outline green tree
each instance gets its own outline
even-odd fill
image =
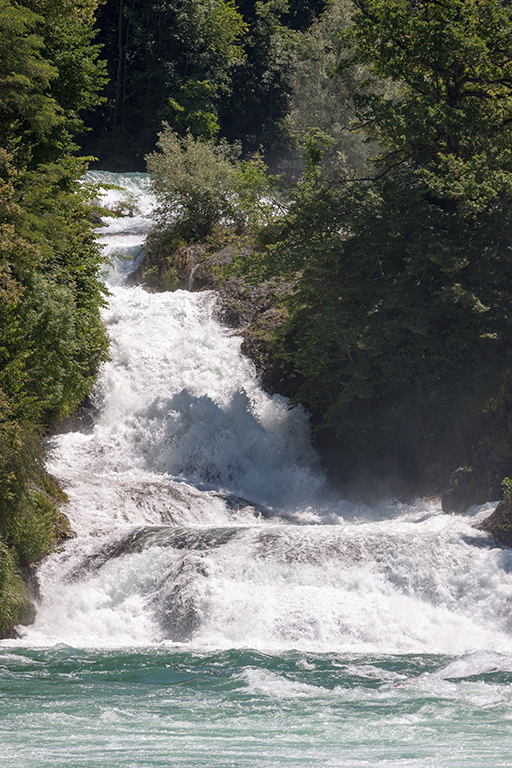
[[[100,41],[108,63],[111,85],[107,90],[108,102],[88,118],[94,132],[88,145],[91,154],[109,155],[110,168],[114,160],[129,170],[153,149],[163,120],[182,135],[187,131],[207,139],[219,135],[231,143],[242,141],[244,154],[254,153],[262,147],[266,150],[284,139],[280,123],[286,113],[290,91],[288,76],[295,54],[297,32],[306,30],[314,16],[323,10],[326,0],[271,0],[267,2],[250,0],[168,0],[164,3],[151,0],[120,0],[103,4],[99,10]]]
[[[183,139],[168,126],[164,126],[164,130],[159,135],[158,150],[147,157],[148,170],[151,176],[152,186],[160,202],[157,216],[160,221],[159,229],[171,229],[180,237],[186,240],[200,240],[211,234],[213,227],[224,218],[232,219],[234,210],[235,168],[227,145],[216,145],[212,142],[198,141],[189,133]]]
[[[69,532],[67,523],[54,504],[65,497],[45,471],[41,439],[44,429],[72,411],[91,390],[97,370],[107,353],[107,337],[99,314],[105,295],[98,275],[102,262],[100,249],[94,236],[83,178],[87,163],[70,156],[75,147],[73,137],[82,127],[80,113],[98,100],[103,75],[96,46],[91,45],[96,0],[42,0],[19,3],[0,0],[0,269],[0,636],[10,634],[15,623],[31,620],[33,613],[18,570],[46,555],[60,536]]]
[[[97,277],[103,259],[88,218],[89,210],[80,180],[85,164],[72,159],[35,171],[15,172],[9,155],[2,155],[5,179],[0,189],[0,274],[3,299],[0,309],[0,385],[9,398],[17,416],[33,422],[58,420],[74,409],[91,389],[98,366],[105,357],[107,341],[99,313],[106,292]]]
[[[418,4],[395,0],[356,0],[357,13],[345,41],[352,46],[352,61],[364,64],[377,79],[387,78],[396,84],[394,94],[360,93],[356,99],[360,124],[366,133],[375,137],[382,149],[374,163],[380,174],[405,164],[416,168],[421,181],[432,187],[433,193],[441,198],[480,208],[502,191],[509,190],[512,156],[510,150],[512,131],[512,10],[509,4],[500,0],[439,0],[431,0]]]
[[[237,147],[196,139],[189,133],[183,139],[166,124],[163,129],[159,135],[158,150],[147,156],[147,165],[151,178],[152,187],[159,201],[155,226],[149,238],[150,251],[163,238],[168,241],[179,239],[186,241],[201,241],[208,237],[218,225],[239,230],[248,224],[258,224],[268,216],[268,205],[262,198],[268,187],[269,181],[264,163],[259,156],[242,162],[237,161]]]
[[[291,394],[311,409],[318,426],[337,432],[344,452],[361,466],[365,461],[389,471],[392,464],[411,484],[428,483],[430,472],[443,482],[463,456],[464,445],[477,435],[481,407],[499,385],[500,377],[510,364],[512,335],[511,170],[511,125],[512,8],[496,0],[441,0],[419,3],[396,0],[357,0],[352,25],[343,39],[350,50],[341,67],[365,65],[374,79],[386,79],[388,87],[379,91],[372,82],[353,96],[358,124],[364,135],[381,146],[365,179],[357,179],[350,169],[332,162],[322,165],[319,141],[309,140],[305,174],[286,215],[260,234],[261,250],[244,266],[263,278],[278,274],[295,283],[288,322],[281,337],[284,374]]]
[[[1,89],[0,110],[0,144],[4,147],[12,150],[21,145],[26,152],[38,142],[42,142],[52,129],[62,123],[63,119],[62,111],[50,91],[50,82],[57,77],[57,70],[40,54],[45,41],[35,32],[38,23],[42,22],[42,18],[27,8],[20,7],[9,0],[0,0],[0,85]]]
[[[355,107],[352,96],[360,90],[362,81],[368,77],[367,69],[360,64],[347,67],[339,66],[349,55],[341,34],[350,26],[353,6],[350,0],[333,0],[324,12],[299,39],[296,56],[292,64],[289,76],[290,94],[288,112],[284,119],[284,126],[297,146],[302,146],[311,130],[320,130],[332,137],[332,148],[344,154],[348,163],[355,168],[362,168],[368,156],[377,149],[374,144],[365,144],[362,135],[352,130]]]
[[[254,3],[242,4],[243,12],[249,23],[249,29],[245,42],[246,57],[239,62],[233,78],[233,91],[231,97],[223,102],[221,113],[222,134],[231,142],[241,140],[245,154],[255,152],[263,146],[266,150],[283,151],[284,137],[280,124],[287,112],[290,89],[288,79],[293,64],[300,35],[283,21],[291,8],[287,0],[258,0]]]
[[[19,165],[28,162],[34,164],[59,158],[65,152],[76,148],[71,138],[84,127],[79,113],[101,102],[100,91],[104,83],[103,64],[98,58],[98,46],[91,44],[94,33],[92,12],[97,5],[96,0],[88,0],[77,4],[64,0],[49,0],[16,4],[6,0],[0,0],[0,144],[11,151],[16,150]]]
[[[36,28],[44,43],[41,53],[56,70],[56,77],[50,81],[50,92],[62,112],[63,120],[61,126],[52,132],[46,156],[40,156],[39,160],[54,160],[59,156],[58,152],[77,150],[74,142],[78,136],[84,132],[84,120],[86,113],[105,100],[102,92],[108,80],[106,72],[106,62],[100,58],[101,45],[96,42],[95,15],[102,0],[28,0],[23,3],[41,14]]]
[[[206,139],[212,138],[218,131],[219,102],[230,92],[232,74],[235,64],[243,58],[243,38],[246,26],[233,0],[170,0],[164,3],[153,0],[121,0],[117,4],[107,3],[99,10],[100,39],[105,45],[111,81],[107,94],[108,102],[90,120],[102,142],[93,144],[112,156],[130,156],[131,164],[142,163],[145,154],[153,150],[163,122],[167,122],[183,135],[187,130]]]

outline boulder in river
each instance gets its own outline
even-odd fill
[[[507,546],[512,547],[512,499],[508,499],[500,502],[493,513],[483,521],[476,526],[476,527],[489,533],[500,543]]]

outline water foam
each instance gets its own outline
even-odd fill
[[[26,642],[60,642],[89,646],[167,643],[199,648],[298,649],[358,653],[512,653],[509,604],[512,593],[512,553],[491,546],[489,539],[470,525],[491,508],[460,517],[445,517],[436,503],[423,501],[410,506],[384,502],[372,509],[329,498],[312,444],[307,414],[301,407],[290,411],[285,397],[269,396],[258,386],[251,363],[240,354],[240,340],[214,321],[214,294],[183,292],[150,294],[141,287],[125,287],[125,274],[134,268],[132,239],[128,243],[128,259],[118,259],[123,268],[111,270],[110,299],[104,317],[112,339],[111,360],[103,366],[94,397],[94,426],[52,438],[49,467],[66,488],[70,501],[66,510],[79,537],[47,560],[39,570],[43,599],[34,628],[28,630]],[[134,177],[129,195],[142,188],[138,214],[113,223],[102,235],[113,254],[124,238],[141,238],[153,203],[144,177]],[[119,190],[108,190],[107,201],[114,208]]]

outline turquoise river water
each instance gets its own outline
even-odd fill
[[[116,182],[124,189],[104,189],[105,207],[125,201],[135,208],[133,216],[108,220],[98,234],[112,260],[104,275],[111,294],[104,316],[112,340],[111,359],[103,368],[94,397],[92,419],[75,431],[53,437],[49,445],[49,467],[70,496],[66,510],[77,536],[42,564],[38,573],[41,594],[35,625],[19,629],[20,638],[0,642],[0,763],[13,768],[275,767],[296,766],[331,768],[509,768],[512,758],[512,551],[500,547],[472,525],[493,510],[492,503],[459,516],[444,515],[436,502],[420,500],[410,506],[386,500],[371,509],[335,497],[327,486],[311,443],[307,413],[261,391],[249,361],[240,354],[240,338],[216,323],[214,294],[183,291],[155,294],[125,283],[141,255],[154,203],[144,175],[91,174],[101,183]]]

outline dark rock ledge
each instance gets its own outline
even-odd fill
[[[502,500],[491,515],[475,526],[477,528],[490,534],[496,541],[505,546],[512,547],[512,500]]]

